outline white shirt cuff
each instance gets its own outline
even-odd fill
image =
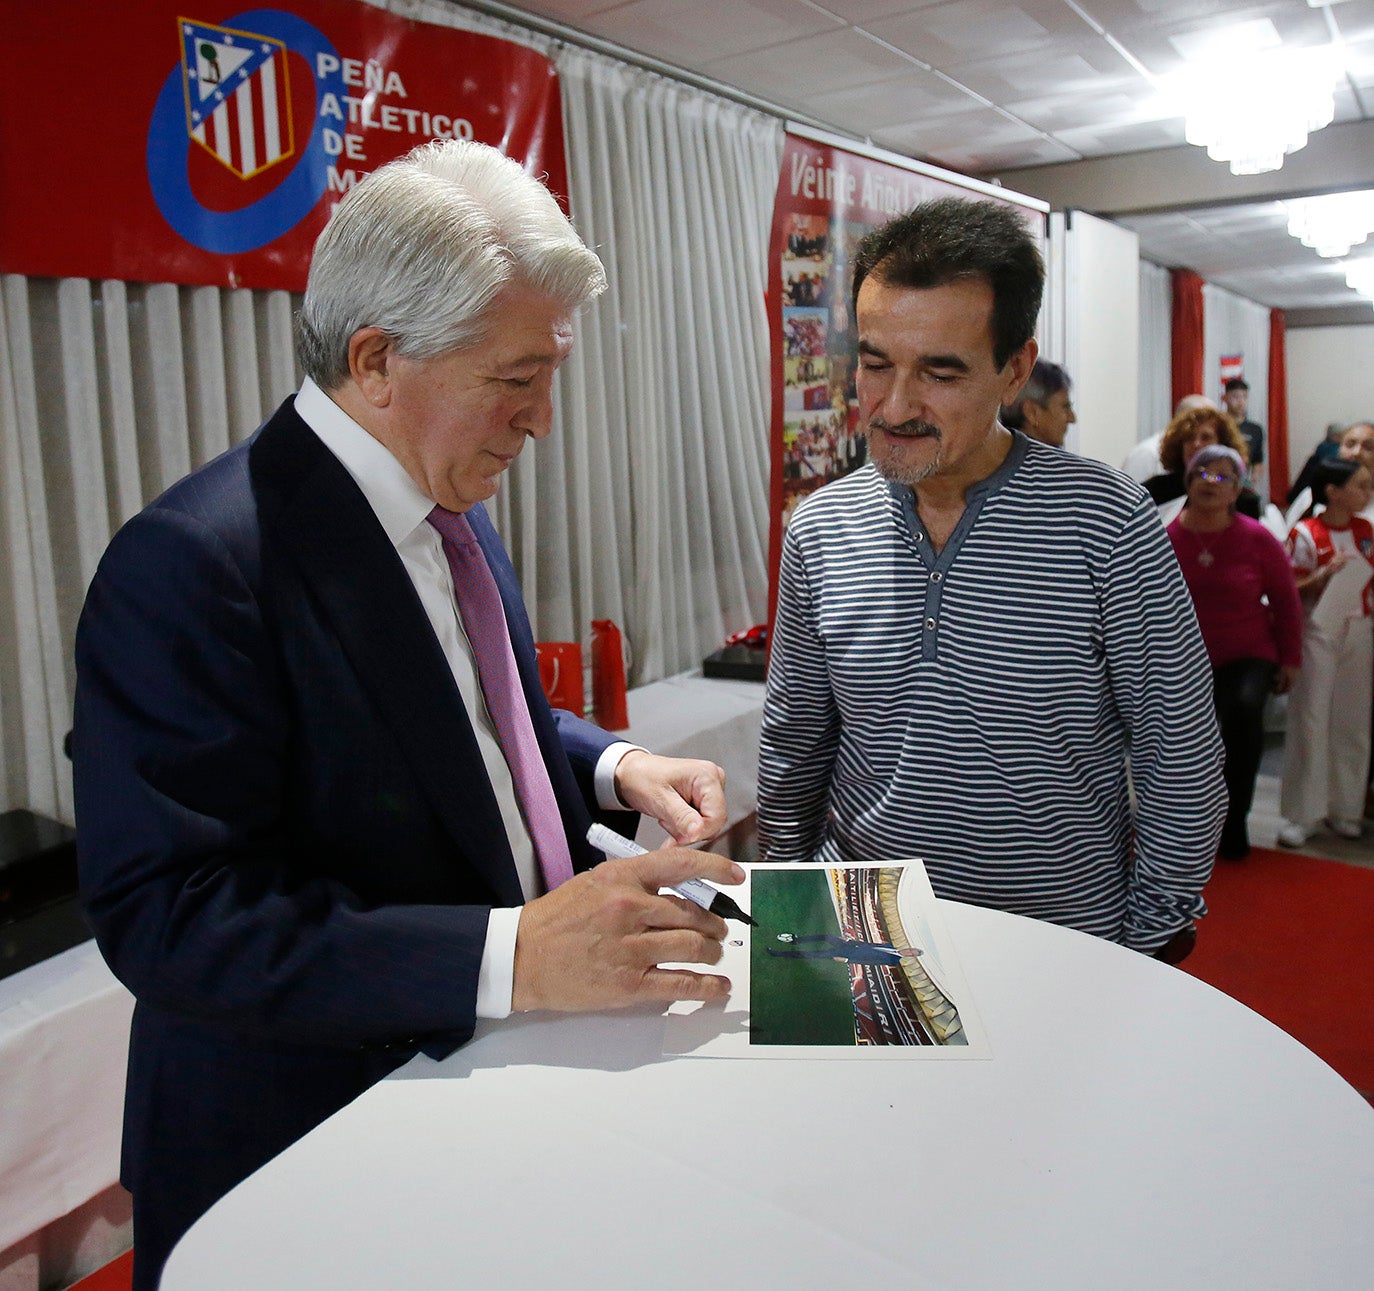
[[[612,744],[600,755],[594,771],[594,780],[597,804],[602,810],[630,810],[615,791],[614,774],[620,760],[629,752],[635,750],[646,751],[640,746],[624,741],[619,741]]]
[[[510,1016],[512,1006],[515,944],[522,907],[495,907],[490,911],[486,940],[480,967],[476,1000],[476,1016],[485,1019],[500,1019]],[[606,810],[628,810],[615,791],[614,778],[616,768],[625,754],[642,747],[625,741],[618,741],[609,746],[599,757],[594,773],[595,790],[599,807]]]
[[[518,926],[523,907],[497,907],[490,910],[485,946],[480,966],[476,1000],[476,1017],[486,1019],[504,1019],[512,1013],[514,955]]]

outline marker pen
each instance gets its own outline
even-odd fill
[[[728,895],[703,880],[694,878],[676,886],[671,890],[700,907],[725,918],[743,922],[752,927],[757,923]],[[598,823],[593,823],[587,833],[587,840],[594,847],[613,858],[628,858],[647,853],[647,849]]]

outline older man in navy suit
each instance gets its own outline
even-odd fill
[[[138,999],[131,1039],[122,1176],[133,1195],[137,1287],[154,1288],[171,1244],[223,1192],[416,1052],[442,1055],[470,1038],[477,1019],[530,1009],[593,1010],[647,1000],[718,998],[729,988],[723,977],[658,965],[718,962],[725,923],[658,890],[694,876],[736,883],[743,873],[725,858],[678,848],[604,865],[583,839],[593,816],[632,833],[638,811],[657,817],[680,845],[711,837],[724,824],[723,774],[712,763],[654,757],[546,704],[514,573],[482,506],[527,441],[550,433],[554,372],[570,351],[574,312],[605,286],[601,267],[540,184],[490,148],[453,141],[427,146],[376,172],[349,194],[316,245],[299,330],[305,384],[248,441],[181,482],[120,530],[93,580],[78,632],[74,751],[80,860],[88,909],[105,957]]]

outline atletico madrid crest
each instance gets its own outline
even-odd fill
[[[291,157],[295,150],[288,77],[287,48],[283,42],[264,35],[178,18],[182,52],[182,74],[189,137],[241,179],[247,179]]]

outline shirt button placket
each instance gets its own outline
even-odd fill
[[[937,657],[937,634],[942,594],[942,574],[938,571],[932,571],[929,576],[925,606],[926,616],[923,621],[921,657],[927,661],[934,661]]]

